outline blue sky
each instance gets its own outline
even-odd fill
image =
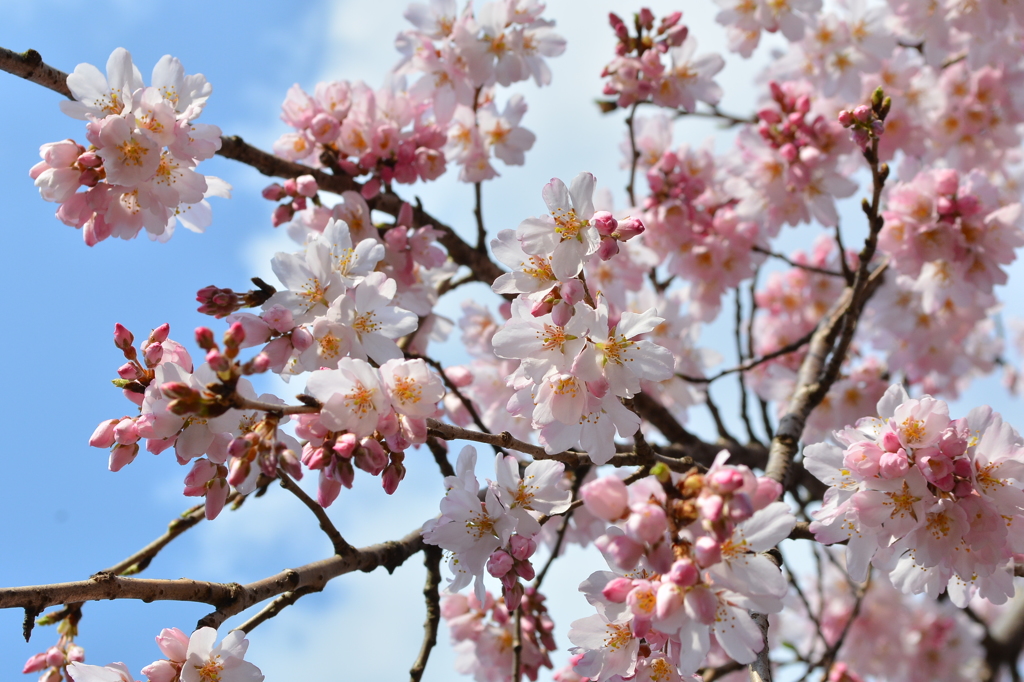
[[[54,205],[41,201],[28,176],[41,144],[69,137],[83,141],[84,126],[59,112],[60,96],[0,72],[0,102],[7,104],[9,129],[0,136],[0,179],[7,216],[2,236],[0,277],[8,299],[0,356],[8,359],[5,406],[8,443],[0,455],[8,480],[0,497],[0,585],[11,586],[83,579],[144,546],[192,501],[179,494],[184,473],[169,453],[156,458],[145,453],[116,475],[106,470],[106,451],[88,448],[87,440],[97,422],[133,411],[109,382],[122,360],[110,338],[116,321],[143,337],[152,328],[169,321],[174,338],[192,348],[192,330],[199,325],[222,326],[195,312],[194,291],[210,283],[244,290],[249,277],[268,274],[272,252],[293,247],[269,226],[270,204],[258,196],[269,181],[247,167],[217,158],[202,164],[202,172],[222,177],[235,187],[232,200],[213,200],[214,223],[204,236],[180,230],[169,243],[107,241],[91,249],[83,244],[80,233],[53,218]],[[153,64],[165,53],[180,58],[188,73],[203,72],[215,89],[201,120],[267,149],[285,128],[278,117],[285,91],[296,81],[310,92],[319,79],[363,79],[376,87],[397,57],[391,40],[405,25],[399,0],[280,3],[157,3],[0,0],[0,46],[18,51],[36,48],[48,63],[69,72],[81,61],[103,66],[114,47],[127,47],[147,81]],[[619,167],[622,117],[600,117],[590,102],[600,91],[599,70],[610,54],[613,39],[604,19],[611,8],[624,12],[623,3],[552,0],[549,12],[570,42],[566,55],[551,62],[555,85],[539,92],[531,83],[519,87],[532,106],[523,123],[539,136],[524,168],[499,168],[503,178],[484,187],[486,221],[493,234],[543,210],[539,188],[553,176],[569,179],[582,170],[591,171],[622,200],[626,174]],[[416,654],[423,620],[421,560],[416,556],[390,578],[383,573],[345,577],[253,632],[249,657],[273,680],[297,679],[344,669],[348,677],[402,678]],[[306,509],[274,486],[266,496],[189,532],[155,560],[144,576],[245,582],[328,555],[330,549]],[[382,494],[377,481],[358,475],[354,491],[344,491],[330,511],[348,541],[360,545],[400,537],[436,513],[441,481],[432,460],[414,454],[409,459],[410,477],[392,499]],[[106,602],[87,604],[79,638],[92,664],[124,660],[135,673],[160,655],[152,640],[162,627],[189,629],[208,610],[205,606]],[[30,645],[20,640],[22,612],[0,611],[0,682],[19,680],[23,660],[56,640],[53,629],[37,628]],[[404,191],[450,224],[470,232],[472,189],[448,177],[433,185]],[[548,580],[561,645],[570,620],[587,614],[570,559],[557,565]],[[754,66],[732,57],[724,78],[727,110],[750,111],[753,90],[729,87],[750,78]],[[686,20],[700,19],[702,49],[722,49],[710,1],[687,11]],[[453,658],[444,632],[425,679],[451,680]],[[676,137],[698,142],[715,129],[700,121]],[[998,382],[986,382],[970,393],[964,404],[984,402]],[[1020,427],[1020,403],[999,406]],[[491,475],[487,450],[481,450],[481,476]],[[723,389],[719,402],[733,405],[734,395]],[[650,3],[661,14],[671,5]]]

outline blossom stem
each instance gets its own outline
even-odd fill
[[[331,542],[336,555],[345,555],[356,550],[343,538],[321,505],[314,500],[283,471],[279,468],[278,473],[282,487],[294,494],[305,506],[311,510],[318,521],[321,529]]]

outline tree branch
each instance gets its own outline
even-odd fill
[[[342,536],[326,513],[325,509],[296,484],[283,470],[279,469],[278,473],[282,487],[294,494],[316,517],[322,530],[330,540],[336,555],[344,555],[356,551]]]
[[[180,601],[206,603],[218,608],[201,621],[199,627],[206,625],[217,627],[227,619],[251,606],[288,591],[295,591],[306,588],[321,589],[332,579],[357,570],[367,572],[383,566],[390,572],[412,555],[424,549],[422,538],[418,529],[399,540],[381,543],[290,569],[248,584],[206,582],[189,579],[176,580],[125,578],[102,572],[82,581],[0,589],[0,608],[22,608],[40,611],[53,605],[104,599],[135,599],[143,601]]]
[[[439,587],[441,582],[440,563],[443,553],[440,547],[427,544],[424,548],[424,563],[427,569],[427,577],[423,592],[426,603],[426,619],[424,625],[424,637],[420,651],[410,671],[410,682],[419,682],[422,677],[432,649],[436,645],[438,629],[441,617]]]

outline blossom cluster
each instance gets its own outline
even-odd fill
[[[156,639],[156,643],[166,658],[156,661],[142,669],[142,674],[151,682],[261,682],[265,679],[258,667],[243,658],[249,645],[244,632],[237,630],[231,632],[215,647],[217,632],[213,628],[203,627],[188,635],[176,628],[163,629]],[[67,665],[68,680],[75,682],[134,682],[134,677],[124,663],[112,663],[106,666],[97,666],[75,661]]]
[[[642,102],[652,102],[657,105],[694,112],[697,100],[716,106],[722,95],[722,90],[712,78],[725,67],[724,60],[717,54],[694,57],[699,44],[686,25],[681,24],[682,13],[677,11],[661,19],[656,28],[654,13],[644,7],[635,18],[636,35],[631,35],[624,21],[614,13],[609,14],[609,21],[618,41],[615,48],[616,56],[602,71],[602,77],[607,78],[603,91],[605,95],[616,96],[615,105],[625,108]],[[667,53],[670,63],[668,67],[662,60]]]
[[[531,420],[547,452],[558,452],[580,444],[598,465],[609,461],[614,452],[614,434],[631,437],[639,426],[639,419],[619,402],[640,392],[640,380],[659,381],[672,377],[673,361],[670,351],[640,337],[654,330],[663,321],[652,308],[639,313],[625,311],[613,317],[604,298],[588,291],[585,279],[579,276],[585,263],[593,258],[608,259],[619,251],[619,244],[643,232],[643,223],[634,218],[615,219],[608,211],[595,211],[593,200],[595,177],[581,172],[567,189],[563,181],[554,178],[541,192],[550,214],[524,220],[516,230],[503,230],[491,244],[496,257],[514,270],[497,278],[492,287],[497,293],[518,295],[511,305],[511,318],[491,338],[495,356],[521,362],[506,382],[515,392],[506,407],[511,414]]]
[[[320,473],[318,501],[325,507],[335,500],[342,486],[352,487],[354,466],[381,478],[385,490],[392,494],[405,474],[404,449],[426,440],[426,418],[438,415],[437,404],[446,393],[441,380],[422,359],[407,359],[394,340],[417,330],[416,313],[391,305],[400,282],[375,268],[386,255],[382,239],[372,236],[354,243],[346,223],[334,219],[298,254],[277,253],[272,265],[287,289],[263,294],[263,314],[230,312],[222,350],[207,328],[197,330],[197,344],[206,352],[205,363],[195,369],[185,348],[168,338],[167,324],[153,331],[137,352],[131,333],[118,325],[114,342],[128,361],[117,371],[125,396],[139,407],[139,414],[101,422],[89,443],[96,447],[111,448],[110,469],[116,471],[134,459],[144,438],[147,450],[156,454],[173,446],[180,464],[193,463],[185,481],[185,495],[206,496],[206,514],[211,519],[221,511],[232,486],[243,495],[255,489],[261,473],[272,480],[280,467],[300,479],[303,465]],[[303,445],[279,428],[289,419],[274,410],[284,403],[274,395],[257,396],[246,376],[271,370],[287,376],[310,370],[305,392],[320,405],[319,411],[300,415],[296,433],[307,441]],[[437,262],[428,238],[401,260],[402,251],[395,252],[390,269],[400,278],[414,271],[415,259]],[[241,303],[234,293],[208,288],[199,294],[214,315],[235,310]],[[242,349],[262,345],[261,352],[244,364],[236,360]],[[396,243],[389,235],[404,236],[407,229],[398,225],[385,236],[384,243]]]
[[[201,232],[211,223],[211,210],[205,199],[211,196],[229,197],[230,185],[215,177],[202,175],[195,170],[199,161],[212,157],[221,147],[220,128],[196,122],[213,89],[202,75],[186,75],[180,61],[166,54],[154,67],[150,86],[146,86],[128,51],[120,47],[109,56],[105,76],[93,65],[80,63],[66,81],[75,101],[61,102],[61,109],[70,116],[87,121],[87,148],[70,139],[43,145],[40,149],[42,160],[29,171],[43,199],[60,204],[56,216],[67,225],[83,229],[84,241],[91,246],[112,236],[130,240],[145,228],[151,239],[165,241],[171,237],[177,221],[192,231]]]
[[[511,165],[521,165],[536,136],[519,125],[527,107],[522,95],[513,95],[501,110],[494,100],[494,88],[533,77],[538,85],[549,85],[552,76],[543,58],[562,54],[566,42],[551,29],[553,22],[540,18],[544,4],[507,0],[485,3],[476,11],[458,12],[455,0],[437,0],[428,5],[412,4],[404,16],[416,27],[399,34],[396,44],[403,57],[381,89],[375,91],[362,82],[335,81],[318,83],[312,97],[295,84],[283,104],[282,120],[296,130],[281,137],[273,146],[276,153],[286,159],[337,168],[352,176],[370,176],[362,191],[366,198],[376,195],[383,184],[434,180],[444,173],[449,159],[461,166],[460,180],[477,183],[497,176],[490,160],[492,155]],[[420,74],[415,83],[407,87],[406,75]]]
[[[825,570],[822,583],[816,587],[813,580],[804,593],[805,602],[792,593],[787,600],[788,617],[779,620],[776,638],[796,650],[804,660],[813,660],[821,656],[826,648],[841,643],[829,677],[830,682],[863,682],[864,678],[905,682],[966,682],[979,679],[984,659],[983,626],[950,603],[909,597],[896,590],[883,575],[874,575],[860,602],[859,608],[849,580],[837,570]],[[986,602],[975,600],[971,602],[976,616],[988,623],[993,607]],[[807,607],[815,609],[818,614],[813,620],[807,616]]]
[[[563,483],[563,463],[546,460],[533,462],[520,474],[519,463],[514,457],[497,455],[495,465],[496,481],[489,481],[482,500],[475,472],[476,450],[468,445],[461,452],[457,461],[456,474],[445,478],[446,495],[441,502],[441,516],[426,523],[423,529],[424,542],[439,546],[451,554],[450,567],[454,577],[448,587],[449,592],[456,592],[472,582],[478,603],[486,602],[484,571],[501,581],[505,607],[514,611],[525,595],[525,588],[519,579],[532,580],[536,574],[530,559],[537,549],[536,537],[541,533],[540,516],[564,513],[569,507],[573,493]]]
[[[865,580],[870,562],[888,574],[895,587],[905,593],[926,593],[934,598],[947,589],[952,602],[962,608],[975,593],[998,605],[1013,594],[1012,559],[1024,549],[1019,529],[1024,525],[1024,439],[990,407],[974,408],[966,418],[951,419],[946,403],[931,396],[911,399],[901,385],[893,385],[877,404],[878,417],[867,417],[833,435],[842,447],[824,442],[804,448],[804,467],[829,487],[811,529],[817,540],[826,544],[847,540],[847,569],[854,580]]]
[[[593,573],[579,588],[598,613],[574,622],[568,635],[580,657],[574,667],[575,672],[597,682],[622,678],[678,680],[697,671],[710,650],[712,633],[727,655],[739,663],[751,663],[764,644],[761,632],[749,613],[778,613],[789,587],[774,561],[762,553],[789,535],[796,521],[787,504],[775,501],[781,494],[781,485],[766,477],[756,477],[747,467],[727,465],[728,452],[721,452],[707,473],[690,472],[673,480],[666,471],[660,481],[649,477],[628,487],[618,478],[610,475],[585,484],[581,490],[584,505],[592,514],[614,524],[597,542],[612,570]]]
[[[474,677],[477,682],[504,682],[509,679],[513,661],[513,643],[515,639],[515,619],[501,598],[495,600],[488,591],[483,601],[478,600],[475,595],[445,594],[441,596],[441,615],[446,621],[457,656],[455,667],[457,672]],[[549,653],[557,649],[552,635],[554,624],[548,615],[543,595],[528,587],[520,603],[521,672],[532,681],[537,680],[540,668],[553,668]]]

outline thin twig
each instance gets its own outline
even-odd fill
[[[630,151],[630,170],[628,183],[626,189],[629,198],[630,206],[636,206],[635,191],[635,180],[637,167],[637,163],[640,157],[640,153],[636,146],[635,129],[635,115],[640,102],[633,104],[629,114],[625,121],[629,133]]]
[[[728,369],[721,371],[710,377],[700,377],[678,373],[676,376],[690,383],[711,383],[727,375],[739,372],[745,372],[771,360],[796,351],[808,344],[816,331],[812,330],[796,340],[776,350],[757,358]]]
[[[740,371],[737,375],[740,391],[740,407],[741,417],[746,429],[748,437],[748,442],[760,442],[755,435],[749,415],[747,389],[744,374]],[[742,337],[743,315],[741,290],[738,285],[735,289],[736,302],[735,309],[735,338],[738,360],[741,364],[746,360]]]
[[[522,664],[522,603],[515,610],[512,648],[513,654],[512,682],[520,682],[521,678]]]
[[[305,506],[311,510],[316,517],[322,530],[331,542],[336,555],[343,555],[356,550],[343,538],[326,513],[323,507],[313,499],[293,481],[283,469],[279,469],[278,474],[282,487],[295,495]]]
[[[252,617],[236,628],[232,629],[243,631],[247,634],[261,624],[281,613],[285,608],[294,604],[303,596],[321,591],[311,587],[284,593],[278,597]]]
[[[834,277],[845,278],[843,273],[796,262],[781,254],[757,245],[754,245],[751,250],[782,260],[793,267],[805,270],[819,274]]]
[[[420,651],[410,671],[410,682],[420,682],[431,652],[437,641],[437,636],[441,615],[439,588],[441,581],[440,563],[443,553],[440,547],[427,544],[424,549],[424,561],[427,571],[426,581],[423,590],[426,606],[426,616],[424,626],[424,636]]]
[[[572,511],[568,511],[563,514],[555,542],[550,555],[547,561],[535,578],[533,588],[538,591],[544,579],[555,559],[559,556],[570,521],[572,515]],[[575,471],[575,477],[572,488],[572,500],[578,499],[579,490],[585,477],[592,467],[585,466]]]
[[[718,434],[721,440],[727,441],[738,442],[728,431],[721,416],[720,412],[716,404],[711,397],[710,389],[705,392],[705,402],[710,412],[715,423]]]

